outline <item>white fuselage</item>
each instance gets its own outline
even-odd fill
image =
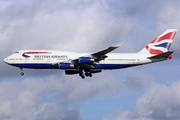
[[[8,57],[4,59],[4,63],[5,62],[10,65],[22,68],[41,69],[59,69],[59,67],[54,65],[56,63],[60,63],[65,61],[69,61],[80,58],[78,57],[88,55],[88,53],[81,53],[65,52],[61,51],[41,50],[22,50],[24,51],[20,51],[16,52]],[[109,53],[105,59],[100,61],[93,69],[117,69],[129,67],[156,62],[164,60],[168,60],[166,58],[156,59],[153,60],[148,58],[147,56],[150,56],[150,54],[134,53]]]
[[[8,57],[4,59],[4,62],[8,64],[13,66],[18,67],[21,69],[21,75],[24,75],[23,70],[23,68],[40,69],[60,69],[65,70],[65,74],[70,75],[75,74],[79,74],[84,80],[85,76],[89,77],[92,77],[92,73],[96,73],[100,72],[105,69],[118,69],[136,66],[155,62],[171,59],[173,51],[169,51],[170,46],[173,41],[175,35],[177,31],[177,29],[167,29],[167,30],[147,45],[140,51],[137,53],[109,53],[116,49],[122,45],[122,42],[119,43],[113,46],[111,46],[103,50],[93,53],[83,53],[65,52],[61,51],[41,50],[23,50],[16,52]]]

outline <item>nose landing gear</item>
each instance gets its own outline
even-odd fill
[[[23,68],[20,68],[21,71],[20,74],[22,77],[24,75]]]

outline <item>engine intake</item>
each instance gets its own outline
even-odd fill
[[[80,57],[79,59],[79,63],[82,64],[86,64],[94,62],[94,61],[95,60],[90,57]]]
[[[74,68],[74,65],[70,63],[59,63],[58,65],[60,69],[69,69]]]

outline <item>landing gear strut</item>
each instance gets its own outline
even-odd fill
[[[20,74],[22,77],[24,75],[23,68],[20,68],[21,71]]]
[[[82,70],[79,72],[79,76],[83,77],[81,78],[84,79],[85,77]]]

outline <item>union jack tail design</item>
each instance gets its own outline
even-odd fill
[[[148,53],[152,55],[156,55],[164,53],[168,51],[171,45],[171,43],[172,43],[177,31],[177,29],[168,29],[158,37],[155,39],[148,45],[139,52],[140,53]]]

